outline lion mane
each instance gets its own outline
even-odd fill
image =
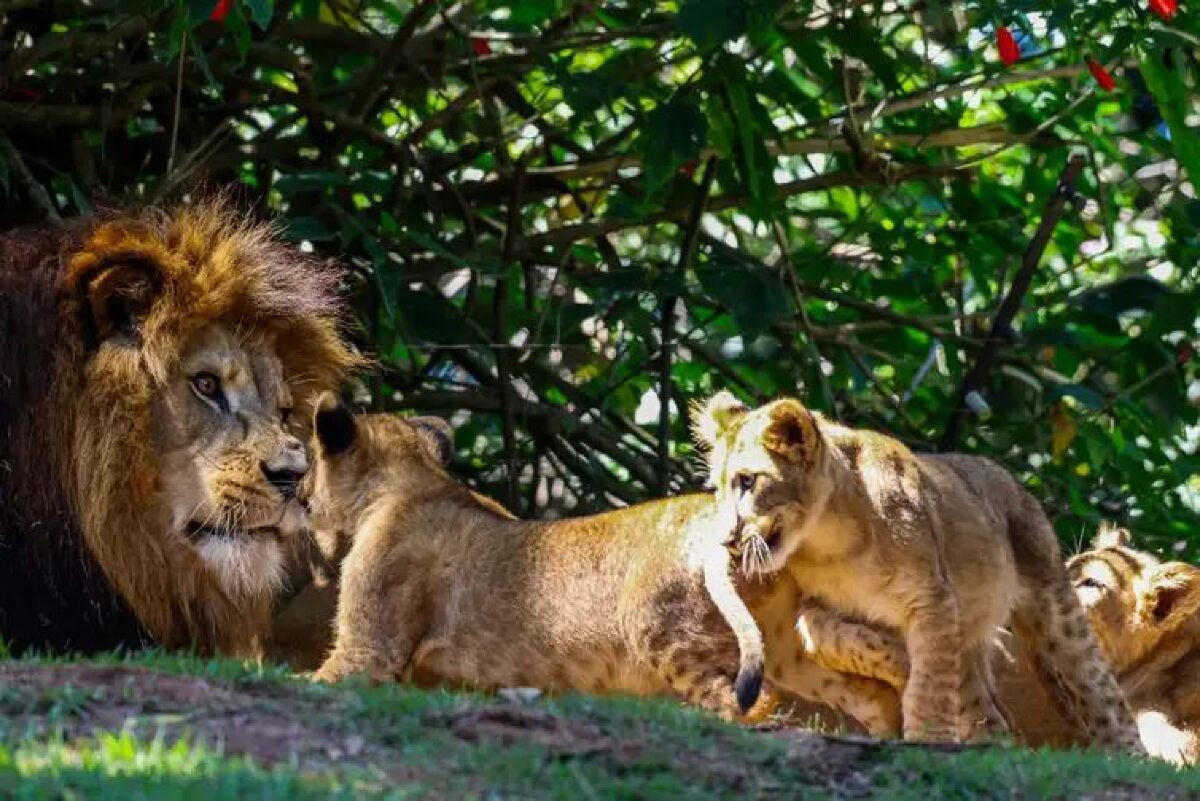
[[[219,199],[167,209],[104,213],[57,228],[19,229],[0,234],[0,573],[0,637],[12,651],[85,652],[152,645],[238,655],[254,652],[270,613],[271,599],[241,600],[224,591],[212,569],[184,539],[171,532],[161,495],[161,472],[152,443],[151,409],[171,370],[177,365],[191,337],[211,323],[272,335],[284,373],[303,374],[305,394],[336,388],[358,361],[339,332],[338,271],[283,244],[272,227],[232,214]],[[296,397],[296,414],[308,420],[310,397]]]

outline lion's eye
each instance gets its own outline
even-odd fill
[[[735,475],[732,481],[732,486],[735,492],[744,493],[748,493],[752,491],[756,483],[757,477],[755,474],[747,473],[740,473]]]
[[[289,407],[283,408],[278,409],[280,418],[282,424],[286,425],[291,422],[293,415],[293,409]]]
[[[1076,589],[1087,589],[1097,591],[1107,591],[1105,585],[1098,581],[1092,578],[1085,577],[1076,582],[1075,585]]]
[[[192,376],[190,380],[193,390],[202,398],[220,403],[223,399],[221,384],[220,380],[213,374],[208,372],[201,372]]]

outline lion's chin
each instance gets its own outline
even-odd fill
[[[197,539],[192,539],[193,544],[202,559],[216,575],[221,585],[230,596],[247,598],[273,595],[281,590],[285,578],[284,551],[278,533],[265,536],[257,529],[246,532],[227,531],[211,534],[200,532]]]

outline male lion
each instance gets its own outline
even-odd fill
[[[333,681],[352,674],[491,689],[522,684],[553,691],[574,690],[675,695],[730,718],[749,709],[757,697],[763,669],[760,634],[729,583],[728,558],[718,539],[704,535],[712,526],[696,525],[712,511],[711,497],[697,496],[655,502],[585,518],[547,522],[521,522],[451,478],[443,468],[450,447],[443,428],[385,415],[354,416],[326,395],[314,420],[316,463],[300,489],[319,540],[342,536],[351,543],[342,563],[335,645],[316,678]],[[799,690],[834,702],[838,677],[809,662]]]
[[[58,229],[15,230],[0,236],[0,560],[0,636],[11,649],[86,652],[147,644],[235,655],[255,654],[284,571],[285,539],[300,517],[292,500],[297,479],[307,470],[307,455],[293,422],[307,426],[312,398],[337,384],[356,359],[338,335],[335,273],[277,241],[271,228],[229,215],[210,203],[164,211],[105,215]]]
[[[1036,655],[1039,671],[1053,688],[1055,700],[1093,743],[1143,753],[1129,710],[1092,634],[1065,572],[1054,533],[1036,501],[1005,471],[985,459],[957,454],[916,456],[899,442],[880,433],[848,429],[809,411],[795,399],[782,399],[752,412],[726,391],[712,398],[699,416],[698,431],[710,451],[711,476],[729,543],[745,552],[750,571],[773,575],[780,594],[804,593],[840,612],[900,630],[908,650],[909,675],[902,697],[904,736],[913,739],[955,740],[972,736],[983,717],[1001,725],[989,661],[996,630],[1009,622]],[[797,609],[752,605],[769,643],[776,630],[787,637]]]

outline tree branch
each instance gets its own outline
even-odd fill
[[[999,349],[1004,342],[1011,339],[1012,331],[1011,324],[1020,307],[1067,200],[1075,191],[1075,185],[1087,160],[1082,154],[1074,154],[1069,159],[1060,176],[1053,194],[1047,199],[1039,225],[1022,258],[1021,264],[1006,295],[994,315],[988,336],[978,353],[974,364],[964,377],[955,405],[941,441],[942,451],[951,450],[957,445],[970,412],[967,399],[969,395],[982,389],[996,361]]]

